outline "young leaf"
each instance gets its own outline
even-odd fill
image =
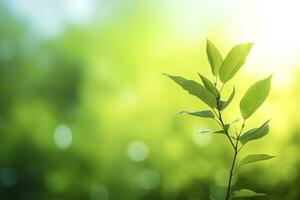
[[[256,162],[261,161],[268,160],[274,158],[275,156],[268,155],[266,154],[250,154],[252,155],[247,155],[246,157],[242,159],[238,167],[239,168],[245,165]]]
[[[233,47],[224,60],[219,70],[219,74],[220,80],[224,83],[225,83],[231,79],[237,72],[245,62],[248,54],[253,44],[254,43],[244,43],[246,44],[241,44],[234,47]]]
[[[209,130],[203,130],[201,131],[196,131],[197,134],[211,134],[215,133],[224,134],[225,133],[224,130],[219,130],[215,131]]]
[[[198,74],[200,77],[206,89],[210,91],[216,98],[219,96],[219,93],[216,87],[215,86],[210,80],[203,76],[199,73]]]
[[[257,82],[249,88],[243,97],[240,102],[240,110],[243,117],[245,119],[249,118],[263,103],[267,97],[269,93],[271,86],[271,80],[272,76],[269,76],[268,78],[261,80]]]
[[[239,122],[241,120],[238,118],[236,119],[229,124],[233,124]]]
[[[198,117],[209,118],[214,118],[215,116],[215,115],[212,111],[208,110],[204,110],[200,111],[190,112],[186,111],[182,111],[178,114],[184,114],[193,115]]]
[[[243,145],[252,140],[258,139],[264,137],[269,131],[269,124],[268,124],[270,120],[267,121],[259,127],[258,128],[254,128],[242,133],[239,138],[241,143],[243,144]]]
[[[221,99],[220,104],[221,111],[222,110],[224,110],[231,102],[232,101],[235,94],[235,88],[233,88],[233,90],[227,101],[222,101]]]
[[[178,84],[185,90],[187,91],[192,95],[197,97],[205,103],[212,108],[215,108],[216,106],[216,100],[213,94],[205,88],[200,84],[194,81],[185,79],[185,78],[178,76],[174,76],[166,74],[163,74],[170,78]]]
[[[207,41],[207,47],[206,49],[208,60],[211,66],[212,74],[215,76],[219,75],[218,74],[219,69],[223,61],[222,55],[221,54],[217,48],[215,47],[213,43],[208,40]]]
[[[224,128],[228,133],[229,127],[230,129],[230,124],[226,124],[225,123]]]
[[[257,193],[251,190],[247,189],[240,189],[242,190],[235,191],[233,192],[232,197],[233,198],[249,197],[253,197],[264,196],[267,194],[261,193]]]

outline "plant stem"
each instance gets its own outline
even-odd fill
[[[239,152],[238,149],[238,140],[237,138],[236,144],[234,148],[234,155],[231,168],[230,170],[228,183],[226,197],[226,198],[224,199],[229,200],[230,197],[231,185],[233,175],[233,171],[235,166],[236,159]]]
[[[227,187],[226,200],[229,200],[230,197],[231,185],[233,174],[235,164],[238,153],[239,153],[238,148],[239,137],[237,137],[236,144],[233,143],[232,139],[231,139],[228,131],[225,126],[225,124],[223,120],[221,111],[218,105],[218,118],[220,122],[220,124],[225,132],[225,133],[229,140],[234,150],[234,155],[231,167],[229,174],[229,178]],[[243,124],[242,126],[244,126]]]
[[[220,109],[218,107],[217,111],[218,109],[218,117],[220,121],[222,127],[225,132],[225,133],[229,140],[233,148],[235,148],[235,146],[231,138],[230,137],[230,136],[227,129],[225,127],[225,123],[224,123]]]
[[[238,156],[238,154],[242,148],[243,146],[239,149],[238,146],[239,142],[239,138],[242,132],[245,125],[245,120],[244,120],[241,127],[240,132],[239,132],[237,137],[236,144],[234,146],[234,155],[231,167],[229,174],[229,178],[228,183],[226,196],[225,200],[229,200],[230,198],[231,187],[232,179],[233,176],[235,171],[234,170],[235,165],[237,156]]]
[[[229,200],[230,198],[231,187],[232,179],[233,176],[235,171],[234,170],[236,161],[238,154],[241,149],[238,148],[239,142],[239,138],[245,125],[245,119],[243,122],[239,133],[236,133],[237,137],[236,139],[236,143],[234,144],[232,139],[231,138],[225,123],[224,122],[222,115],[220,103],[220,96],[218,96],[216,100],[217,100],[217,113],[213,110],[216,115],[218,118],[218,120],[214,120],[221,126],[230,142],[232,146],[234,151],[234,155],[231,167],[229,174],[229,178],[227,187],[227,191],[225,200]],[[224,84],[223,84],[219,92],[220,94],[224,86]]]

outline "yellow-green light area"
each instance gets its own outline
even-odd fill
[[[236,94],[232,102],[222,114],[228,123],[242,118],[239,109],[240,99],[252,84],[273,74],[271,93],[264,104],[246,121],[246,129],[257,127],[270,118],[270,133],[263,139],[251,142],[241,152],[241,157],[254,153],[265,153],[277,156],[271,160],[244,167],[232,181],[235,191],[244,188],[267,194],[266,199],[279,200],[298,200],[300,196],[300,114],[299,110],[300,94],[300,53],[299,2],[295,0],[278,1],[274,0],[157,0],[150,1],[131,0],[17,0],[1,0],[0,6],[0,199],[29,200],[184,200],[205,200],[212,196],[224,199],[229,170],[232,158],[231,146],[224,135],[197,134],[202,130],[214,130],[218,127],[214,121],[177,113],[181,111],[196,111],[208,108],[201,101],[185,92],[162,73],[177,75],[201,82],[197,72],[209,78],[213,79],[206,54],[206,39],[217,45],[224,58],[234,45],[246,42],[255,42],[246,62],[238,72],[236,77],[229,81],[222,91],[227,98],[235,85]],[[241,119],[236,125],[241,126]]]

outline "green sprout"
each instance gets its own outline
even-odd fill
[[[184,111],[180,113],[196,116],[202,118],[209,118],[215,121],[220,126],[220,130],[204,131],[200,131],[200,133],[218,133],[226,136],[232,147],[233,153],[233,160],[229,172],[229,176],[225,199],[228,200],[234,198],[250,197],[265,196],[266,194],[262,193],[258,193],[248,189],[241,189],[237,191],[232,191],[232,177],[237,174],[238,170],[245,165],[256,162],[270,159],[274,157],[266,154],[253,154],[245,156],[237,165],[237,157],[244,146],[249,142],[264,137],[269,131],[269,120],[268,120],[258,127],[243,131],[245,130],[247,119],[261,106],[266,99],[270,91],[272,75],[255,83],[246,91],[239,104],[242,121],[239,129],[231,129],[231,123],[226,122],[223,116],[223,112],[232,101],[235,94],[235,88],[233,87],[231,94],[226,100],[223,99],[222,94],[222,90],[226,84],[233,78],[245,62],[253,44],[254,43],[246,43],[237,45],[232,48],[224,60],[219,50],[215,47],[213,43],[207,40],[207,46],[206,51],[212,74],[214,78],[213,82],[198,72],[198,74],[202,82],[202,84],[195,81],[186,79],[182,77],[164,74],[174,81],[190,94],[196,97],[206,104],[210,109],[193,112]],[[238,121],[232,122],[237,123]],[[214,197],[209,198],[214,199]]]

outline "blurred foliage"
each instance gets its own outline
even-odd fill
[[[0,3],[0,173],[0,195],[3,200],[13,199],[32,200],[76,200],[89,199],[93,200],[142,199],[187,200],[206,199],[211,193],[222,197],[227,179],[227,171],[232,157],[229,144],[223,142],[222,136],[203,136],[193,134],[195,130],[215,127],[213,123],[204,123],[193,117],[181,117],[175,114],[182,110],[203,108],[203,104],[192,97],[181,93],[160,74],[164,72],[170,72],[196,78],[195,69],[207,74],[202,66],[208,64],[204,55],[205,38],[190,46],[180,43],[166,31],[155,8],[150,4],[133,3],[128,6],[116,5],[116,14],[110,19],[99,24],[95,22],[84,26],[66,25],[63,33],[53,38],[43,39],[31,29],[26,20],[16,16]],[[263,121],[266,114],[272,116],[271,133],[264,141],[249,145],[249,152],[264,150],[278,156],[275,160],[255,166],[246,167],[234,181],[235,185],[241,185],[259,192],[264,191],[269,195],[260,199],[296,200],[300,198],[299,183],[300,153],[300,118],[298,110],[299,92],[299,73],[296,74],[292,87],[285,89],[274,89],[266,105],[249,125]],[[242,74],[243,78],[233,81],[245,89],[257,78]],[[236,113],[225,113],[228,120]],[[66,127],[61,133],[58,127]],[[71,136],[66,134],[66,130],[71,131]],[[56,144],[62,141],[63,148]],[[222,39],[222,33],[218,33],[218,38]],[[229,96],[231,88],[227,88]],[[237,91],[239,98],[241,93]]]

